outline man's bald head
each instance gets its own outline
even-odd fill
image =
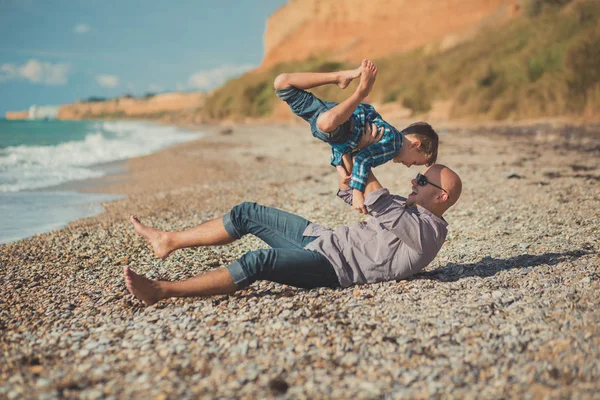
[[[444,212],[457,202],[460,196],[462,189],[462,182],[459,176],[452,170],[444,165],[436,164],[427,169],[424,174],[430,184],[423,186],[418,185],[416,179],[412,179],[413,191],[409,196],[407,200],[408,204],[417,204],[428,209],[436,215],[441,217]]]
[[[439,177],[440,186],[448,192],[448,197],[445,202],[447,210],[449,208],[457,202],[461,194],[462,190],[462,182],[459,176],[452,170],[446,166],[441,164],[435,164],[428,169],[427,174],[431,169],[431,173]]]

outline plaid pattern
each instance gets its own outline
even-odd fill
[[[365,148],[357,152],[354,161],[351,180],[349,186],[358,190],[364,192],[368,176],[371,168],[381,165],[395,157],[401,149],[403,142],[403,135],[391,125],[382,119],[381,115],[375,111],[374,107],[361,102],[351,117],[354,125],[353,131],[343,143],[338,144],[330,143],[332,150],[331,164],[334,166],[343,164],[342,159],[342,154],[352,153],[356,152],[358,144],[365,131],[366,124],[373,122],[379,128],[383,127],[384,131],[383,135],[380,141]]]

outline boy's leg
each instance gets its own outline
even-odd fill
[[[320,114],[316,122],[317,128],[324,132],[332,132],[339,126],[348,120],[360,103],[371,91],[376,78],[377,68],[371,61],[363,60],[361,67],[360,81],[359,85],[353,93],[345,100],[334,107]]]
[[[359,77],[361,72],[361,67],[351,70],[347,70],[332,72],[312,72],[284,73],[279,75],[275,78],[274,87],[277,90],[282,90],[291,87],[304,90],[328,84],[336,84],[343,89],[347,87],[352,80]]]
[[[341,71],[328,73],[287,73],[281,74],[275,79],[274,84],[277,96],[287,103],[294,114],[302,118],[310,124],[313,135],[321,140],[328,142],[340,140],[334,135],[328,135],[335,130],[335,128],[325,132],[319,131],[316,126],[317,120],[322,112],[326,111],[332,107],[332,103],[323,101],[311,93],[304,90],[323,85],[335,83],[339,86],[343,88],[347,87],[350,82],[361,74],[362,66],[354,70]]]

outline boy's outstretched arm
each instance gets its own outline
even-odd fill
[[[359,85],[349,98],[345,100],[331,109],[321,114],[317,120],[317,127],[324,132],[331,132],[347,121],[360,103],[371,91],[376,78],[377,68],[370,60],[364,60],[360,67],[362,68]]]

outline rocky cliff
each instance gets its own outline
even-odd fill
[[[266,69],[282,61],[303,60],[311,56],[326,55],[330,58],[347,61],[358,61],[364,58],[376,58],[416,48],[431,43],[438,43],[443,47],[449,47],[474,34],[483,27],[503,23],[519,12],[519,0],[369,0],[291,0],[268,19],[264,36],[265,55],[260,69]]]
[[[6,112],[5,117],[8,120],[21,120],[28,119],[29,115],[29,113],[26,109],[25,111],[10,111]]]
[[[71,104],[61,106],[58,116],[59,119],[70,120],[97,118],[160,118],[169,113],[188,111],[195,111],[203,106],[207,94],[196,92],[194,93],[169,93],[159,94],[146,99],[132,98],[120,98],[97,102],[78,102]]]

